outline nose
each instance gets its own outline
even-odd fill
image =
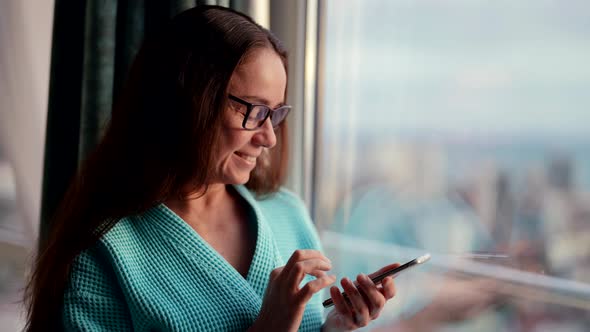
[[[275,147],[276,143],[276,136],[271,122],[270,117],[265,120],[263,124],[257,131],[253,137],[253,142],[255,145],[262,146],[269,148]]]

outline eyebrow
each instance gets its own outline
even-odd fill
[[[248,101],[252,103],[256,103],[263,104],[267,106],[270,106],[268,100],[255,96],[251,96],[247,95],[245,96],[237,96],[240,98],[244,100]],[[283,106],[286,105],[284,101],[279,103],[273,107],[271,108],[275,109]]]

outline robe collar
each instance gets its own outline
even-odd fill
[[[172,237],[175,242],[191,252],[199,262],[199,265],[220,277],[224,278],[233,289],[246,301],[251,301],[250,307],[256,308],[254,314],[257,315],[262,303],[271,271],[277,267],[283,266],[285,262],[279,251],[270,227],[255,198],[247,188],[241,185],[233,186],[239,194],[247,203],[253,213],[254,220],[250,220],[251,227],[256,226],[257,231],[255,251],[246,278],[245,278],[228,262],[187,223],[165,205],[161,204],[146,213],[159,220],[156,222],[165,233]]]

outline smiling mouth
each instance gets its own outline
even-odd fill
[[[241,158],[251,163],[253,163],[255,162],[257,157],[253,156],[252,156],[238,152],[235,152],[235,154],[239,156]]]

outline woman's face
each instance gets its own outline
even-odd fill
[[[267,149],[272,148],[276,143],[276,137],[269,117],[260,128],[250,131],[242,128],[246,106],[228,99],[228,107],[223,114],[221,139],[218,151],[217,174],[218,182],[225,184],[244,184],[249,180],[250,174],[257,162],[261,162],[260,155],[268,153]],[[280,58],[273,50],[264,48],[253,51],[232,75],[229,86],[229,94],[253,104],[264,104],[274,109],[284,104],[284,95],[286,87],[287,79],[283,64]]]

